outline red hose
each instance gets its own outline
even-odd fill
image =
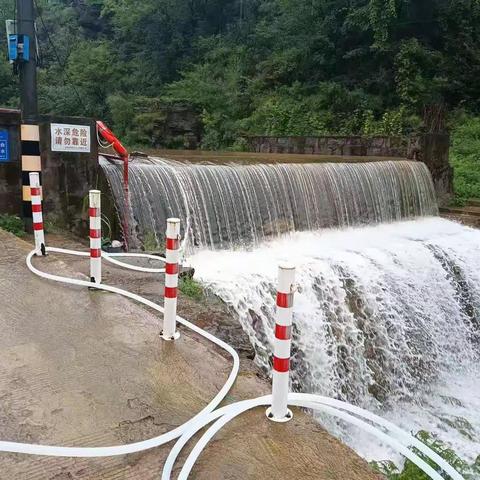
[[[125,210],[122,221],[124,233],[124,242],[125,250],[128,250],[128,212],[130,203],[129,200],[129,156],[128,151],[108,127],[102,121],[96,121],[97,129],[100,136],[108,142],[121,158],[123,162],[123,166],[124,200]]]

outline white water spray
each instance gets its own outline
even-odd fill
[[[274,289],[277,263],[287,259],[297,265],[297,279],[303,290],[297,297],[294,316],[293,386],[295,390],[332,396],[378,412],[408,430],[415,431],[422,429],[435,433],[470,460],[480,454],[480,400],[478,389],[480,350],[480,232],[439,218],[428,218],[420,220],[358,229],[296,233],[265,244],[252,251],[201,251],[191,259],[199,278],[235,311],[255,347],[258,363],[269,371],[273,339]],[[338,432],[367,458],[386,458],[390,454],[380,447],[375,448],[352,430]],[[338,425],[330,424],[331,428],[338,431]]]

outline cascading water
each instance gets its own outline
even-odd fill
[[[255,348],[257,362],[269,372],[273,340],[274,296],[277,264],[286,259],[297,265],[297,277],[303,293],[296,295],[293,338],[292,382],[294,390],[333,396],[381,413],[409,431],[429,430],[457,448],[458,452],[471,459],[480,454],[480,295],[480,232],[437,218],[418,218],[438,214],[431,176],[423,163],[406,161],[353,164],[196,165],[153,159],[149,162],[133,162],[130,171],[131,210],[129,223],[136,226],[130,243],[138,243],[152,233],[161,244],[166,217],[179,215],[187,229],[196,275],[235,312]],[[382,459],[390,455],[349,429],[328,425],[368,458]],[[123,210],[121,168],[117,165],[103,164],[119,206]],[[336,231],[324,227],[345,227]]]
[[[161,244],[166,217],[179,215],[183,224],[189,226],[188,236],[194,246],[230,248],[239,244],[257,244],[267,238],[289,232],[394,221],[437,213],[435,196],[429,171],[422,162],[392,161],[374,163],[217,165],[187,164],[151,158],[150,164],[133,160],[130,165],[130,190],[131,210],[127,212],[129,225],[134,226],[129,245],[138,245],[147,235],[154,235]],[[121,165],[103,163],[103,167],[117,199],[123,198],[123,176]],[[125,215],[123,202],[118,201],[121,215]]]
[[[459,453],[471,459],[480,454],[480,251],[480,232],[440,218],[429,218],[393,224],[334,231],[294,233],[264,244],[253,251],[203,250],[190,259],[199,279],[226,302],[236,313],[255,348],[259,364],[269,371],[273,344],[274,296],[278,264],[286,259],[297,265],[297,279],[303,291],[295,297],[292,370],[294,390],[333,396],[380,413],[410,431],[426,430],[435,434],[458,449]],[[388,458],[389,453],[373,447],[371,439],[360,439],[354,431],[340,432],[348,442],[368,458]]]

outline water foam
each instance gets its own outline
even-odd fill
[[[419,220],[360,228],[293,233],[250,250],[223,251],[201,250],[191,260],[199,278],[235,311],[256,350],[258,363],[269,372],[273,339],[274,296],[277,264],[286,259],[297,265],[297,279],[303,290],[295,297],[293,375],[293,390],[337,397],[374,411],[412,432],[423,429],[437,434],[467,458],[472,459],[480,454],[480,397],[478,389],[480,350],[480,232],[440,218],[427,218]],[[380,459],[390,455],[383,447],[365,441],[359,433],[327,422],[328,427],[341,435],[365,457]]]

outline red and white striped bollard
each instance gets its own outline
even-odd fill
[[[267,409],[266,414],[269,419],[276,422],[287,422],[293,418],[293,414],[288,408],[289,376],[291,349],[292,315],[293,311],[293,301],[295,286],[295,267],[288,264],[279,265],[278,274],[278,282],[274,350],[272,384],[272,405]]]
[[[178,289],[179,258],[180,238],[180,220],[177,218],[167,218],[166,243],[165,283],[164,296],[164,312],[163,329],[161,335],[163,339],[169,341],[178,339],[180,335],[176,328],[177,293]]]
[[[101,192],[98,190],[89,190],[89,227],[90,235],[89,233],[90,241],[90,277],[92,283],[101,283],[102,278],[101,253]]]
[[[44,232],[42,208],[42,195],[39,178],[39,172],[30,172],[29,175],[30,184],[31,202],[33,226],[35,245],[35,255],[46,255],[45,239]]]

